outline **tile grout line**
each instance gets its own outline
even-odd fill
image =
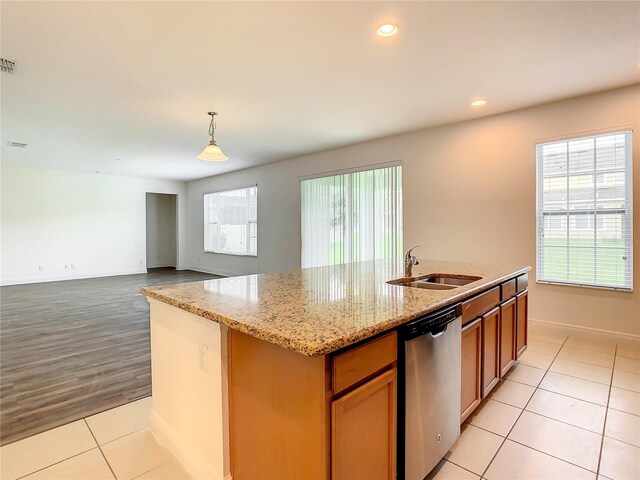
[[[46,469],[64,462],[71,459],[79,456],[93,450],[98,447],[93,447],[89,449],[78,453],[71,456],[55,462],[48,465],[20,476],[14,480],[19,480],[34,474],[42,471]]]
[[[505,440],[509,440],[510,442],[515,443],[528,449],[533,450],[547,457],[555,459],[562,462],[576,467],[588,472],[595,474],[595,472],[584,467],[571,462],[543,451],[520,442],[509,438],[509,439],[486,429],[482,427],[479,427],[474,425],[468,424],[486,432],[490,433],[494,435],[499,436]],[[454,463],[455,465],[470,471],[464,467],[462,467],[454,462],[447,459],[450,463]],[[474,475],[477,475],[473,471]]]
[[[548,370],[552,373],[556,373],[557,374],[566,376],[577,379],[599,384],[600,385],[604,385],[606,386],[609,385],[601,382],[598,382],[591,380],[586,379],[582,377],[578,377],[574,375],[570,375],[566,373]],[[584,365],[595,366],[597,367],[597,365],[584,364]],[[601,368],[605,368],[607,367],[603,367]]]
[[[560,423],[574,427],[591,433],[598,434],[597,431],[592,430],[570,423],[569,422],[545,415],[538,412],[526,410],[526,406],[528,405],[529,401],[527,403],[522,410],[528,413],[559,422]],[[536,389],[531,396],[529,400],[532,398],[538,389]],[[575,400],[579,400],[581,399],[576,399],[572,397],[566,397]],[[547,392],[545,389],[539,389],[542,391]],[[607,409],[601,405],[597,406]],[[506,403],[497,401],[506,405]],[[510,405],[514,407],[519,408],[513,405]],[[548,392],[551,393],[556,393],[554,392]]]
[[[183,468],[182,466],[172,454],[172,459],[170,459],[150,469],[145,471],[138,475],[132,478],[134,479],[131,480],[135,480],[161,467],[170,463],[175,460],[175,462],[181,467],[179,468]]]
[[[512,439],[507,439],[511,442],[515,443],[524,447],[535,451],[541,454],[546,456],[557,460],[570,465],[574,466],[583,470],[597,475],[596,472],[577,464],[567,460],[548,453],[520,442]]]
[[[135,433],[137,433],[149,428],[150,427],[147,426],[134,430],[128,433],[112,439],[108,441],[101,445],[103,446],[107,445],[124,438]]]
[[[476,473],[472,471],[467,468],[460,465],[450,460],[443,457],[443,459],[444,461],[452,464],[480,478],[480,476]],[[431,472],[429,472],[429,474],[427,476],[431,474]]]
[[[552,393],[558,395],[588,403],[592,405],[598,406],[606,408],[606,404],[597,403],[590,400],[586,400],[583,398],[578,397],[569,395],[552,390],[546,389],[548,388],[539,387],[539,389],[545,392]],[[596,385],[600,385],[604,386],[604,384],[598,384]],[[552,372],[550,373],[554,373],[556,372]],[[593,382],[591,383],[595,383],[597,382]],[[574,378],[576,377],[571,377]]]
[[[599,454],[598,458],[597,469],[597,475],[600,476],[600,471],[602,459],[607,421],[609,410],[609,406],[613,380],[615,366],[617,355],[617,350],[618,346],[616,345],[614,356],[614,364],[612,369],[611,378],[611,382],[609,386],[609,394],[607,398],[607,406],[605,412],[605,416],[603,424],[601,441]]]
[[[114,479],[118,478],[113,470],[113,469],[105,455],[99,443],[96,438],[87,421],[85,416],[83,420],[95,441],[101,454],[107,465]]]
[[[481,476],[483,478],[485,477],[490,467],[507,440],[508,437],[512,431],[515,427],[534,395],[538,388],[538,385],[543,381],[549,370],[547,369],[542,377],[536,386],[534,391],[531,396],[527,401],[513,424],[505,436],[502,442],[491,459]],[[567,336],[563,342],[560,348],[554,357],[553,363],[557,357],[560,351],[565,344],[569,337]]]
[[[581,398],[569,395],[555,391],[551,390],[538,386],[538,387],[515,380],[509,378],[505,378],[504,380],[528,386],[534,388],[534,394],[536,389],[538,389],[576,400],[578,400],[592,404],[598,406],[606,408],[606,403],[605,405]],[[560,375],[564,375],[569,377],[578,379],[604,386],[607,386],[601,383],[595,382],[577,377],[574,377],[556,372],[550,372],[552,373],[556,373]],[[519,408],[517,405],[513,405],[508,403],[491,397],[486,397],[495,401],[509,405]],[[626,412],[622,410],[614,409],[615,410],[624,412],[632,415],[639,416],[629,412]],[[626,390],[635,393],[639,393],[630,390]],[[531,365],[522,364],[526,366],[530,366]],[[540,384],[542,383],[542,379]]]

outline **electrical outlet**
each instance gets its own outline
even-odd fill
[[[41,265],[40,264],[38,268],[39,270],[40,271],[44,271],[44,267]]]
[[[206,371],[208,370],[208,349],[207,345],[203,344],[199,344],[199,366],[201,370]]]
[[[67,264],[65,264],[64,268],[67,269],[69,268],[69,265]]]
[[[71,264],[70,267],[71,269],[75,269],[76,267],[76,265],[75,264]]]

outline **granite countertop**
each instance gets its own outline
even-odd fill
[[[452,290],[432,290],[394,285],[386,282],[403,277],[403,264],[402,259],[370,261],[334,266],[303,269],[290,272],[241,276],[145,288],[140,289],[145,295],[207,319],[218,322],[239,331],[309,356],[324,355],[395,327],[420,316],[458,302],[531,269],[527,266],[484,264],[423,260],[413,270],[414,277],[437,273],[479,276],[483,278]]]

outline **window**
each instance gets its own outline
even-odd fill
[[[402,255],[402,166],[393,166],[318,178],[305,179],[301,181],[302,216],[302,267],[308,267],[339,264],[367,260],[398,257]]]
[[[238,255],[257,256],[257,186],[206,194],[204,196],[204,252],[209,252]]]
[[[537,145],[537,278],[539,282],[556,283],[627,290],[632,290],[632,182],[631,131],[585,137]]]

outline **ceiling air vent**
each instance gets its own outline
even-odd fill
[[[17,66],[17,62],[15,61],[3,58],[0,58],[0,68],[3,73],[8,73],[12,74],[16,73]]]
[[[8,141],[7,144],[8,146],[18,148],[25,148],[29,145],[26,143],[20,142]]]

